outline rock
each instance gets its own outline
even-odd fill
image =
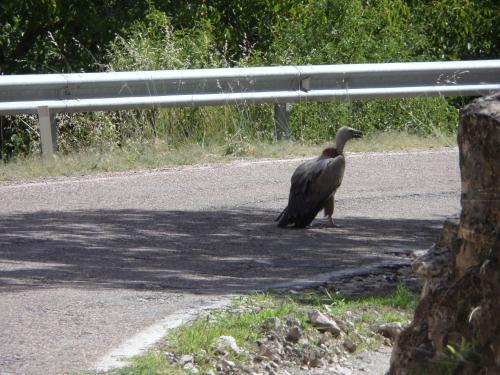
[[[403,328],[399,322],[396,322],[392,323],[387,323],[379,325],[376,330],[380,334],[394,342],[400,334],[401,333]]]
[[[183,366],[189,363],[194,363],[194,356],[192,355],[182,355],[179,360],[178,363],[182,366]]]
[[[331,333],[329,332],[325,332],[321,334],[317,344],[319,346],[328,346],[331,342],[333,337]]]
[[[173,363],[177,362],[177,359],[175,354],[171,352],[164,352],[165,357],[169,363]]]
[[[353,322],[348,319],[344,320],[337,320],[333,318],[330,318],[331,320],[335,322],[342,332],[347,332],[345,333],[354,332],[355,330],[355,326]]]
[[[315,357],[310,360],[309,365],[312,368],[316,368],[323,367],[324,365],[324,360],[321,358]]]
[[[268,342],[267,338],[260,338],[256,340],[257,345],[259,346],[267,343]]]
[[[344,348],[350,353],[354,353],[355,352],[357,348],[357,344],[351,339],[350,338],[346,338],[343,343]]]
[[[309,318],[311,322],[318,330],[322,332],[326,331],[330,332],[334,336],[340,336],[341,331],[336,322],[326,316],[317,310],[309,312]]]
[[[253,375],[257,373],[257,371],[252,367],[244,364],[240,364],[239,366],[238,364],[238,369],[245,374]]]
[[[304,356],[302,362],[305,365],[311,368],[314,367],[321,367],[325,364],[324,363],[323,359],[324,353],[321,352],[317,350],[309,350],[304,353]]]
[[[273,361],[269,362],[269,364],[273,369],[278,370],[279,368],[279,364]]]
[[[220,348],[217,348],[215,351],[216,354],[222,357],[226,357],[228,354],[229,353],[224,350]]]
[[[287,316],[285,319],[286,324],[288,327],[297,326],[301,327],[301,323],[300,320],[292,316]]]
[[[222,359],[221,364],[223,367],[228,368],[234,368],[235,366],[235,362],[225,359]]]
[[[221,353],[227,351],[225,350],[229,349],[235,353],[238,354],[242,353],[243,351],[237,344],[235,339],[231,336],[220,336],[217,340],[216,347],[217,345],[217,351]]]
[[[280,319],[275,317],[273,317],[266,319],[263,323],[263,327],[265,331],[275,331],[279,329],[280,329],[282,324]]]
[[[282,351],[282,347],[281,344],[277,343],[276,345],[272,345],[268,343],[269,344],[264,344],[259,347],[258,357],[273,361],[281,361],[280,356]]]
[[[298,342],[302,335],[302,331],[300,327],[296,326],[293,326],[289,328],[287,333],[286,340],[291,342],[296,343]]]
[[[195,365],[191,362],[184,364],[183,368],[186,372],[190,374],[195,375],[199,373],[199,370],[194,366]]]

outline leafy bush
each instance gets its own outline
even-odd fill
[[[468,1],[456,0],[389,0],[370,1],[362,0],[260,0],[252,2],[220,1],[193,3],[170,0],[111,1],[103,5],[90,0],[65,2],[41,1],[37,3],[8,1],[0,5],[0,66],[3,72],[23,72],[93,70],[139,70],[294,64],[319,64],[362,63],[498,57],[500,50],[500,2],[492,0]],[[120,147],[130,142],[159,139],[175,146],[185,143],[228,143],[227,153],[242,153],[249,141],[273,141],[274,126],[273,105],[243,105],[197,108],[180,108],[65,115],[58,116],[61,152],[90,147]],[[294,104],[290,120],[292,137],[303,142],[320,142],[332,138],[339,127],[348,124],[366,131],[404,130],[420,134],[432,134],[453,131],[457,120],[457,108],[464,104],[464,99],[446,99],[430,98]],[[2,118],[0,125],[0,149],[2,157],[39,152],[36,118],[32,116]]]

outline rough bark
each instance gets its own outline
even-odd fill
[[[413,322],[401,334],[393,350],[389,373],[393,375],[434,374],[500,374],[500,94],[476,100],[461,110],[457,141],[459,146],[462,187],[461,203],[462,207],[459,223],[452,220],[446,222],[439,240],[428,253],[421,256],[414,262],[414,269],[424,280],[421,300],[417,308]]]

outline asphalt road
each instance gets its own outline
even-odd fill
[[[267,160],[208,166],[180,167],[148,172],[125,173],[76,178],[61,178],[29,183],[0,183],[0,372],[35,374],[55,374],[94,368],[102,356],[136,333],[170,315],[220,301],[235,293],[327,277],[338,272],[351,272],[378,264],[406,259],[413,250],[429,248],[437,236],[443,219],[459,211],[460,187],[457,152],[452,150],[426,152],[355,154],[348,155],[344,182],[337,194],[335,217],[341,228],[323,228],[319,219],[310,230],[277,229],[274,219],[287,202],[290,176],[300,160]]]

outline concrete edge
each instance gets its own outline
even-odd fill
[[[231,304],[232,296],[227,296],[216,300],[216,301],[199,308],[191,308],[187,310],[177,312],[170,315],[132,336],[117,347],[111,350],[99,359],[93,367],[96,372],[105,372],[117,368],[122,368],[129,364],[129,360],[133,357],[144,353],[146,350],[159,341],[171,330],[194,319],[202,313],[210,310],[223,308]]]

